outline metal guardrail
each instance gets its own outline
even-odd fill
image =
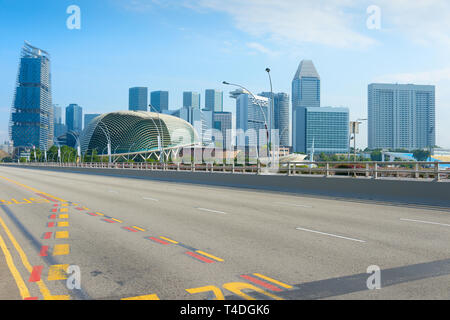
[[[30,166],[56,167],[93,168],[126,169],[164,171],[216,172],[255,174],[260,174],[269,173],[277,175],[297,176],[302,175],[308,175],[328,177],[337,176],[359,178],[370,178],[374,179],[393,178],[411,178],[417,180],[423,179],[429,181],[446,181],[450,182],[450,168],[443,169],[442,165],[450,165],[450,162],[371,162],[367,161],[361,162],[313,162],[306,161],[302,162],[295,162],[281,163],[277,169],[266,168],[259,163],[255,165],[243,165],[227,164],[223,165],[211,164],[158,163],[109,163],[101,162],[75,163],[41,162],[22,163],[19,165]]]

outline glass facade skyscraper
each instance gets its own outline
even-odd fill
[[[214,112],[213,115],[213,128],[218,130],[222,133],[222,137],[223,141],[219,141],[216,145],[217,147],[221,143],[224,148],[226,148],[228,142],[231,146],[231,141],[228,141],[229,136],[228,138],[227,134],[232,128],[232,113],[230,112]]]
[[[100,116],[100,114],[85,114],[84,117],[84,128],[85,128],[89,125],[92,120],[98,116]]]
[[[435,87],[431,85],[397,84],[370,84],[368,87],[368,147],[371,149],[404,149],[411,150],[435,147]]]
[[[312,61],[310,60],[302,60],[293,79],[292,84],[292,144],[294,152],[301,152],[306,149],[305,140],[306,133],[305,118],[305,108],[310,107],[320,107],[320,77]]]
[[[223,92],[218,90],[212,89],[209,89],[205,90],[205,109],[214,111],[215,112],[222,112],[223,110]]]
[[[309,107],[304,108],[305,128],[305,140],[304,142],[305,148],[299,152],[310,153],[314,144],[314,151],[318,153],[347,153],[349,146],[349,109],[340,107]]]
[[[279,145],[285,147],[290,145],[289,114],[289,107],[290,103],[288,94],[283,92],[279,93],[274,93],[273,110],[273,115],[272,117],[273,121],[272,128],[278,130],[279,140],[280,138]],[[271,92],[263,92],[259,95],[269,98],[271,97]]]
[[[168,110],[169,108],[169,92],[167,91],[154,91],[152,92],[151,93],[151,104],[153,108],[149,111],[163,113],[163,112]]]
[[[147,111],[148,109],[148,88],[146,87],[134,87],[129,89],[129,110],[132,111]]]
[[[81,132],[83,128],[82,127],[83,114],[82,107],[76,104],[70,104],[70,105],[66,107],[66,123],[67,129],[68,131]]]
[[[183,107],[190,107],[200,109],[200,94],[196,92],[183,92]]]
[[[15,147],[24,146],[34,146],[46,151],[53,144],[54,124],[51,88],[50,55],[45,51],[25,42],[21,54],[16,87],[11,113],[10,124],[10,135]]]

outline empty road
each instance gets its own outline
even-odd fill
[[[27,169],[0,166],[0,299],[260,299],[450,299],[450,211],[443,208],[400,206],[378,203],[296,195],[273,192],[118,177]],[[367,286],[368,278],[370,283],[380,289],[369,290]],[[381,272],[367,273],[378,268]]]

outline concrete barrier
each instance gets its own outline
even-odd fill
[[[252,175],[243,174],[171,171],[157,171],[130,169],[105,169],[50,167],[18,166],[14,167],[44,170],[100,175],[165,181],[172,182],[197,184],[250,189],[319,196],[357,200],[368,200],[404,204],[435,206],[450,208],[450,183],[444,182],[414,181],[397,179],[389,180],[379,180],[360,178],[309,176]]]

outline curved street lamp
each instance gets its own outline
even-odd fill
[[[98,119],[98,123],[103,125],[105,127],[106,131],[100,126],[99,127],[105,135],[106,139],[107,139],[108,157],[108,162],[111,163],[111,143],[110,134],[108,128],[104,122],[100,119],[99,121]],[[103,152],[102,153],[103,155]]]
[[[238,84],[230,83],[226,81],[221,82],[226,85],[229,85],[238,87],[244,90],[250,94],[253,98],[259,107],[262,114],[263,115],[264,123],[266,131],[267,140],[268,150],[269,148],[269,133],[266,116],[263,110],[262,106],[259,101],[253,93],[245,87]],[[258,152],[258,156],[259,158],[259,154]]]
[[[156,124],[153,118],[152,119],[152,120],[156,127],[158,132],[159,139],[161,140],[160,160],[163,164],[164,162],[164,137],[159,130],[159,128]],[[158,115],[158,120],[160,127],[161,125],[160,112],[157,111],[156,108],[149,104],[150,110],[153,108]],[[162,131],[164,131],[163,129]],[[164,135],[164,132],[163,133]]]

